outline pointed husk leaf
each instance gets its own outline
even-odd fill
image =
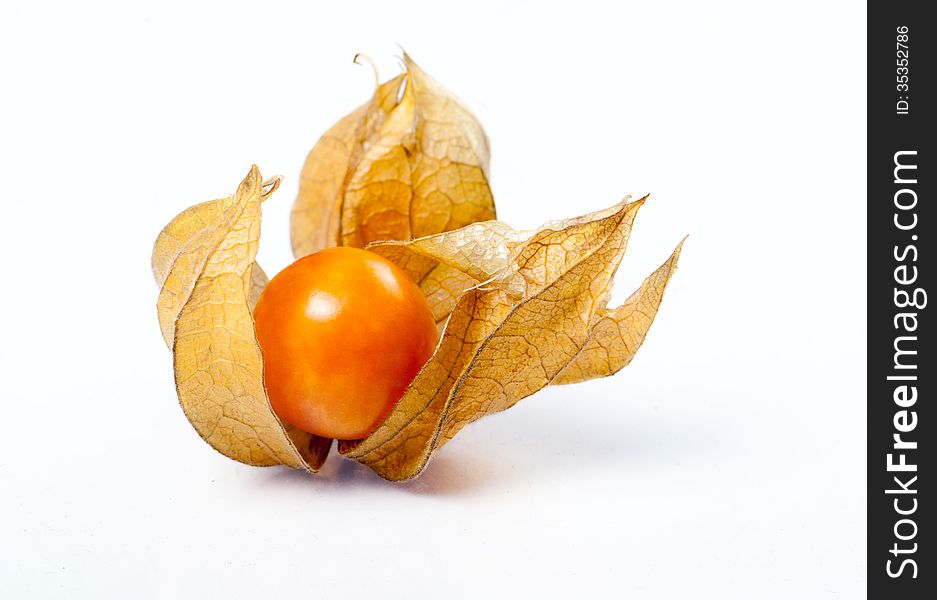
[[[261,202],[277,188],[280,179],[263,182],[258,168],[253,166],[232,197],[201,204],[182,212],[160,233],[154,246],[152,263],[155,277],[161,285],[157,309],[161,328],[172,350],[177,394],[184,412],[200,436],[220,453],[246,464],[261,466],[280,464],[317,471],[327,455],[331,442],[283,424],[273,412],[263,385],[263,356],[255,338],[251,308],[266,282],[266,276],[255,261],[260,232]]]

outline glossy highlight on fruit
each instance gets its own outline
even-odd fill
[[[280,418],[308,432],[325,437],[350,440],[363,438],[383,420],[435,349],[438,336],[433,316],[420,290],[408,274],[387,259],[359,248],[333,247],[301,258],[276,275],[265,288],[254,310],[256,336],[264,355],[264,382],[273,409]]]

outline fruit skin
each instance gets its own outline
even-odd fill
[[[265,385],[273,409],[282,419],[306,431],[324,437],[351,440],[363,438],[381,422],[434,351],[438,336],[434,319],[423,294],[406,272],[377,254],[351,247],[334,247],[301,258],[276,275],[265,288],[254,310],[256,337],[263,351]]]

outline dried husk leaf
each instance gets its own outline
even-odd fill
[[[363,441],[340,443],[339,449],[347,456],[366,464],[388,480],[405,480],[421,473],[432,454],[467,424],[483,416],[506,409],[559,378],[566,382],[607,375],[624,366],[646,333],[674,267],[679,249],[619,310],[606,312],[612,279],[625,250],[634,218],[644,199],[576,218],[548,224],[534,233],[513,232],[504,224],[480,223],[454,232],[406,242],[377,243],[369,248],[389,258],[413,275],[425,292],[438,292],[443,287],[427,287],[436,272],[440,281],[459,273],[451,292],[442,293],[436,307],[454,303],[438,349],[382,424]],[[605,332],[612,322],[631,324],[635,332],[622,334],[619,342]],[[599,355],[603,350],[615,356],[614,360]],[[463,293],[454,291],[460,285],[467,286]],[[635,317],[640,310],[646,320]]]
[[[300,257],[329,246],[342,245],[361,247],[378,240],[407,240],[463,227],[471,223],[495,218],[494,203],[488,182],[489,143],[476,118],[405,54],[406,73],[378,86],[371,100],[335,124],[312,149],[303,168],[299,192],[291,214],[291,233],[294,255]]]
[[[620,307],[600,311],[595,316],[588,340],[577,355],[551,383],[556,385],[575,383],[591,379],[613,375],[629,364],[643,343],[662,301],[667,285],[675,270],[684,241],[681,241],[668,259],[645,280]]]
[[[158,234],[152,253],[151,264],[155,279],[160,289],[157,305],[159,322],[167,346],[171,348],[176,318],[193,290],[197,279],[210,255],[214,251],[237,216],[240,204],[236,196],[201,203],[187,209],[178,215]],[[251,307],[268,281],[266,276],[259,264],[253,263],[251,268],[250,289]],[[280,185],[282,178],[278,176],[262,183],[260,197],[261,202],[271,195]],[[252,190],[243,190],[239,188],[238,193],[252,193]]]
[[[481,283],[507,275],[511,260],[517,251],[533,232],[527,231],[516,231],[501,221],[487,221],[469,225],[457,230],[410,241],[395,241],[379,242],[368,246],[369,250],[385,257],[399,265],[417,282],[428,302],[438,324],[443,324],[455,306],[457,301],[468,289]]]
[[[295,257],[301,257],[326,247],[337,245],[345,185],[364,153],[365,144],[370,143],[378,135],[381,125],[396,103],[396,95],[405,76],[401,75],[378,86],[371,100],[340,120],[321,137],[308,155],[301,173],[299,193],[292,209],[290,222],[293,250]]]
[[[332,442],[283,425],[272,411],[263,385],[263,357],[255,338],[251,310],[267,278],[255,261],[260,232],[261,202],[280,185],[278,179],[263,183],[259,170],[254,166],[233,196],[198,205],[181,213],[161,232],[155,244],[152,263],[157,282],[161,283],[158,311],[162,332],[172,347],[177,393],[185,414],[203,439],[224,455],[247,464],[262,466],[281,464],[312,471],[319,470]]]

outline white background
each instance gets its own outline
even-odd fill
[[[752,2],[590,3],[412,3],[355,1],[346,3],[176,5],[6,3],[0,12],[2,214],[2,435],[0,439],[0,583],[7,598],[382,597],[857,598],[865,592],[865,7],[853,2],[789,2],[776,9]],[[190,428],[175,400],[169,355],[158,332],[148,254],[158,230],[182,208],[231,193],[252,163],[288,179],[265,207],[260,261],[271,274],[290,262],[287,219],[304,156],[325,128],[369,97],[373,74],[351,61],[358,50],[372,56],[385,79],[398,72],[399,45],[473,109],[491,136],[493,185],[500,217],[520,228],[604,207],[624,196],[650,193],[619,275],[620,300],[689,233],[681,265],[648,339],[634,363],[615,378],[543,391],[509,411],[466,428],[417,481],[397,486],[334,454],[318,478],[280,468],[248,468],[214,453]]]

